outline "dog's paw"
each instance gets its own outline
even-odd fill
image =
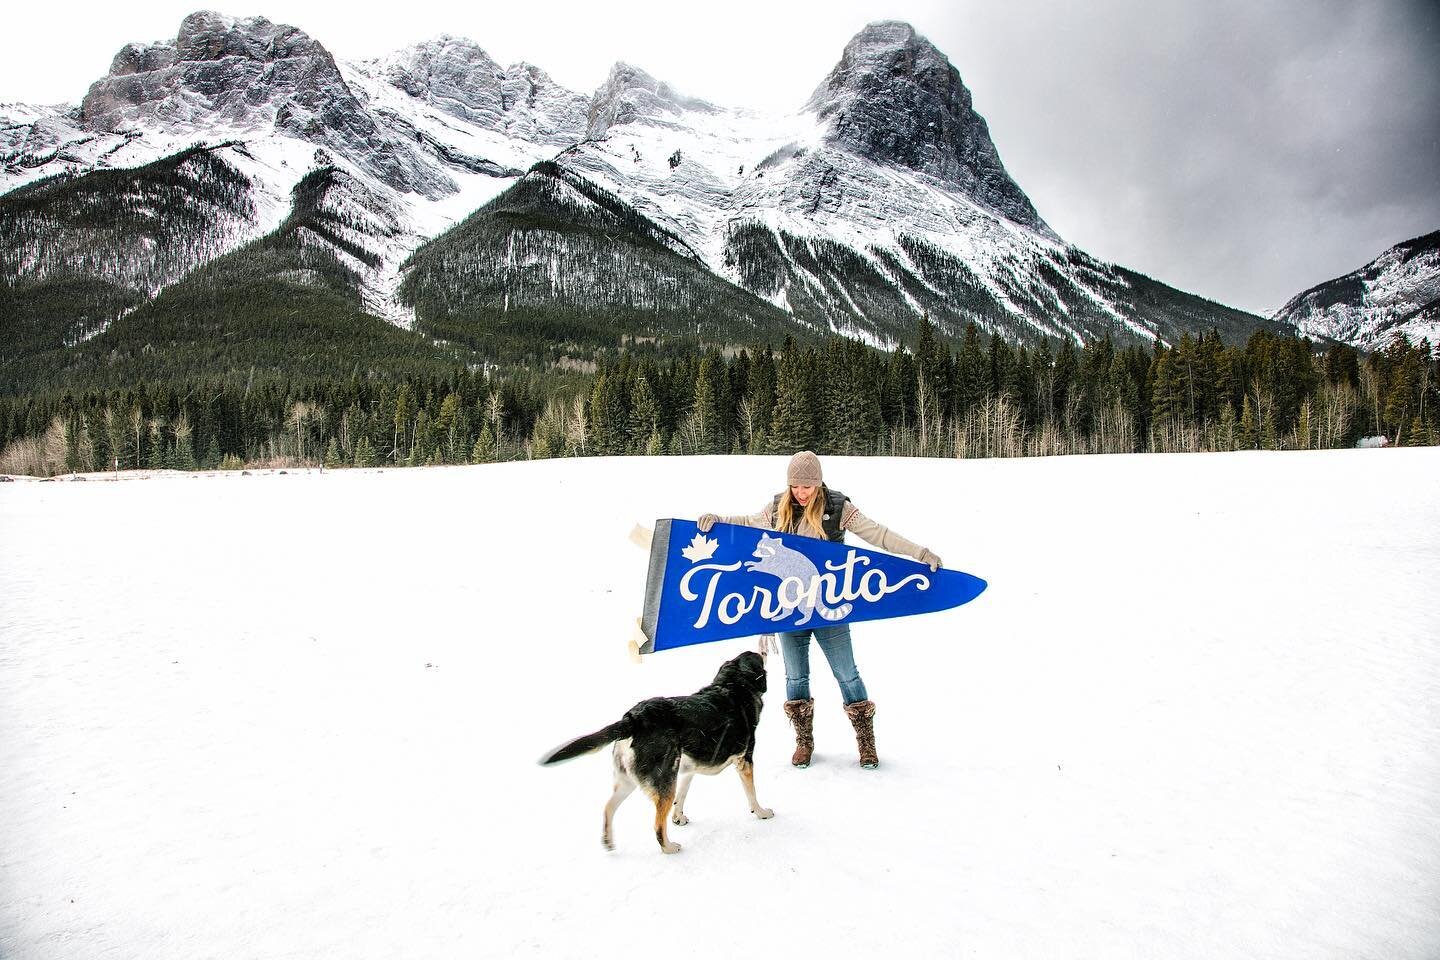
[[[774,811],[768,808],[761,807],[757,807],[751,810],[759,819],[769,819],[774,817]]]
[[[682,848],[680,844],[673,842],[669,842],[661,846],[662,853],[667,854],[672,854],[680,852]]]
[[[602,836],[602,846],[608,851],[614,851],[615,847],[612,839],[608,834]]]
[[[681,826],[688,825],[689,821],[688,817],[678,811],[672,814],[671,819],[672,823]]]

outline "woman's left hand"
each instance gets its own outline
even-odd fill
[[[943,563],[939,557],[927,548],[922,548],[919,562],[927,564],[932,572],[936,571]]]

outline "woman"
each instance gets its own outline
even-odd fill
[[[696,524],[703,533],[718,521],[843,542],[846,530],[880,549],[909,556],[935,570],[942,564],[939,557],[864,516],[845,495],[825,485],[818,456],[803,450],[789,461],[786,490],[774,497],[757,515],[725,517],[704,513]],[[796,732],[796,747],[791,763],[797,767],[808,767],[812,755],[814,702],[809,689],[809,646],[812,636],[820,647],[841,690],[847,714],[855,730],[862,768],[873,769],[879,765],[873,730],[874,703],[869,698],[854,661],[849,626],[843,623],[777,634],[786,669],[787,697],[784,709]]]

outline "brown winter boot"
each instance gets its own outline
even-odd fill
[[[876,707],[872,701],[866,700],[845,705],[845,710],[855,730],[860,758],[861,768],[872,769],[879,767],[873,728],[873,719]]]
[[[809,766],[813,750],[813,727],[814,703],[813,699],[789,700],[784,703],[784,710],[794,728],[796,737],[796,748],[792,757],[792,765],[801,769]]]

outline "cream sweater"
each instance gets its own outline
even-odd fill
[[[853,533],[873,546],[888,552],[908,556],[920,562],[929,563],[934,556],[929,550],[912,542],[862,514],[854,504],[847,500],[842,512],[840,526],[842,530]],[[771,514],[771,502],[767,502],[758,513],[750,515],[719,516],[721,522],[765,529],[774,530],[775,519]],[[824,538],[823,531],[815,531],[811,528],[804,527],[796,533],[814,538]]]

